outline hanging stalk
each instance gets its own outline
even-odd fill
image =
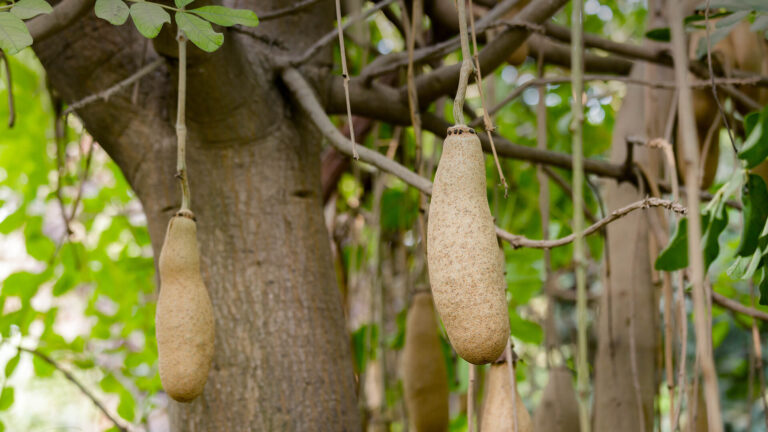
[[[454,124],[457,125],[465,124],[463,109],[469,77],[473,69],[469,47],[465,0],[459,0],[457,4],[462,56],[462,63],[460,71],[460,77],[454,104],[453,115],[454,113]]]
[[[483,111],[483,119],[486,132],[491,148],[494,160],[500,179],[501,184],[504,188],[504,193],[505,199],[508,195],[508,185],[502,170],[496,150],[492,134],[495,129],[489,114],[485,100],[482,77],[480,66],[474,17],[472,0],[469,0],[469,16],[471,28],[473,49],[473,55],[476,78],[481,100],[481,104]]]
[[[683,27],[682,4],[678,2],[669,2],[669,11],[675,74],[679,96],[678,107],[678,116],[682,133],[686,170],[687,206],[696,217],[690,217],[688,224],[688,244],[691,279],[693,286],[694,320],[697,353],[700,360],[702,373],[704,379],[705,399],[710,432],[723,432],[723,426],[719,400],[717,376],[711,344],[711,330],[708,323],[711,317],[707,307],[707,292],[704,283],[704,264],[701,252],[701,222],[698,216],[700,205],[698,175],[700,167],[695,124],[692,103],[692,94],[688,81],[688,60],[685,43],[686,36]]]
[[[342,21],[340,0],[336,0],[335,4],[336,6],[337,25],[340,48],[340,54],[342,66],[343,82],[345,94],[348,122],[350,135],[350,139],[352,143],[353,158],[358,161],[359,157],[356,148],[356,143],[352,118],[349,89],[349,81],[350,79],[347,66]]]
[[[179,57],[178,91],[176,129],[177,141],[177,170],[176,177],[180,180],[182,196],[181,210],[190,210],[191,200],[186,165],[186,142],[187,130],[185,122],[186,82],[187,56],[186,48],[187,38],[180,28],[177,34]]]
[[[589,399],[589,374],[587,354],[587,308],[585,248],[583,234],[584,219],[582,206],[584,177],[582,140],[583,124],[584,119],[582,102],[583,86],[583,44],[582,35],[583,31],[582,14],[583,0],[573,1],[571,36],[572,46],[572,86],[573,98],[572,113],[574,117],[571,127],[572,132],[573,176],[573,195],[572,199],[574,216],[573,230],[576,234],[574,244],[574,260],[576,267],[577,297],[577,327],[578,338],[577,384],[580,416],[581,432],[590,432]]]

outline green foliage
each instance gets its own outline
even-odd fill
[[[768,107],[764,107],[762,111],[748,114],[745,118],[744,122],[746,133],[746,140],[739,150],[738,157],[745,161],[747,168],[754,168],[765,160],[768,155]]]
[[[130,15],[138,31],[144,36],[151,39],[158,35],[164,23],[171,23],[170,15],[161,7],[156,4],[148,2],[140,2],[133,4],[130,8]]]
[[[178,26],[190,40],[201,49],[208,52],[212,52],[218,49],[222,45],[224,37],[223,34],[214,31],[210,23],[194,15],[183,12],[176,12],[175,18]]]
[[[109,22],[114,25],[121,25],[125,23],[129,16],[129,8],[123,0],[96,0],[95,5],[95,12],[96,16]]]
[[[235,25],[242,25],[254,27],[259,23],[258,18],[253,11],[244,9],[232,9],[221,6],[206,6],[188,11],[193,13],[215,24],[228,27]]]
[[[0,49],[11,55],[15,54],[28,46],[32,45],[32,38],[27,28],[21,19],[15,15],[9,12],[0,12]]]
[[[665,249],[660,252],[655,263],[655,270],[672,271],[682,269],[688,266],[688,241],[687,237],[688,231],[688,222],[687,218],[681,218],[678,223],[673,235]]]
[[[743,226],[741,242],[737,251],[737,255],[744,257],[752,255],[757,248],[759,236],[765,226],[768,219],[768,189],[762,178],[753,174],[749,174],[747,181],[742,190],[743,216]]]
[[[20,0],[14,4],[10,11],[14,15],[21,19],[29,19],[42,14],[47,14],[53,11],[53,9],[45,0]]]

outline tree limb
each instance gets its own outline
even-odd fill
[[[521,26],[506,30],[482,49],[479,54],[480,67],[488,73],[495,69],[530,36],[531,32],[530,28]],[[428,74],[423,75],[418,78],[416,84],[420,105],[426,107],[437,98],[454,90],[457,86],[459,80],[460,64],[456,64],[441,67]],[[518,16],[519,21],[539,24],[546,20],[556,13],[569,0],[539,0],[531,3],[522,10]],[[403,87],[400,91],[400,99],[404,100],[407,95],[407,89]]]
[[[54,7],[51,13],[39,16],[25,23],[35,43],[42,41],[64,29],[74,21],[89,12],[95,0],[64,0]]]
[[[272,20],[287,15],[293,14],[298,12],[317,3],[322,0],[305,0],[298,3],[284,8],[271,11],[263,12],[258,14],[259,21],[263,21]]]
[[[78,387],[84,395],[88,397],[94,404],[115,426],[119,431],[127,432],[128,429],[119,422],[105,407],[81,382],[49,356],[36,349],[30,349],[19,346],[17,346],[18,351],[26,352],[38,357],[62,373],[67,379]]]
[[[352,143],[338,131],[322,108],[313,90],[300,73],[292,68],[285,68],[282,73],[283,80],[301,107],[330,142],[337,149],[348,156],[352,156]],[[358,147],[358,153],[361,161],[368,163],[399,178],[427,195],[431,195],[432,187],[432,182],[382,154],[364,147]],[[687,210],[679,204],[671,201],[657,198],[647,198],[617,210],[588,228],[581,234],[585,236],[593,233],[609,223],[635,210],[653,207],[663,207],[684,214]],[[514,235],[497,227],[496,232],[499,237],[507,241],[515,248],[525,247],[549,249],[567,244],[574,240],[574,234],[555,240],[531,240],[522,236]]]

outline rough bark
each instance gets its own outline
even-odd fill
[[[301,13],[261,24],[254,37],[226,31],[224,46],[214,54],[191,53],[188,77],[188,165],[192,194],[192,208],[197,217],[202,273],[212,299],[216,323],[216,352],[204,394],[191,404],[171,403],[172,430],[184,431],[313,430],[359,430],[359,424],[349,346],[322,213],[320,183],[320,137],[303,116],[293,110],[269,66],[269,58],[303,50],[331,28],[333,10],[330,2],[323,2]],[[174,29],[165,29],[166,44],[161,39],[148,49],[150,60],[161,52],[168,54],[168,68],[162,68],[141,81],[139,102],[132,106],[128,91],[78,111],[88,129],[116,161],[143,204],[154,249],[158,256],[168,218],[179,207],[180,195],[175,178],[175,138],[173,129],[176,65],[171,44],[166,43]],[[139,69],[144,41],[131,26],[114,27],[90,14],[62,33],[34,46],[56,90],[68,103],[100,90]],[[259,3],[261,11],[285,6],[285,2],[273,1]],[[325,50],[321,60],[330,61],[330,51]]]
[[[608,225],[607,236],[610,272],[600,303],[598,349],[595,367],[595,430],[602,431],[648,432],[653,430],[653,414],[655,387],[658,293],[652,283],[648,239],[649,228],[646,216],[641,213],[636,213]],[[617,118],[613,135],[611,158],[614,162],[624,160],[626,152],[625,137],[632,135],[645,135],[644,88],[630,85]],[[611,182],[606,189],[606,208],[617,208],[643,198],[647,194],[628,183],[618,184]],[[647,148],[635,148],[635,160],[648,166],[653,156]],[[642,73],[638,69],[633,74],[640,78]]]

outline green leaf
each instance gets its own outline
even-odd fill
[[[695,15],[690,15],[684,18],[684,24],[688,24],[701,21],[705,21],[706,17],[702,14],[693,14]],[[725,16],[729,16],[733,13],[727,11],[725,12],[710,13],[709,18],[711,20]]]
[[[111,374],[107,374],[100,382],[100,386],[103,391],[109,393],[119,393],[123,388],[122,384]]]
[[[752,255],[757,248],[759,238],[768,218],[768,189],[762,178],[754,174],[749,174],[747,181],[742,189],[743,219],[742,235],[740,244],[736,253],[739,256],[746,257]]]
[[[763,0],[716,0],[709,3],[710,9],[726,9],[730,11],[768,11],[768,4]],[[703,3],[697,7],[697,10],[704,10],[707,4]]]
[[[718,255],[720,250],[719,245],[719,237],[726,227],[728,223],[728,214],[724,207],[721,207],[718,215],[714,211],[705,213],[703,218],[702,225],[704,228],[704,233],[702,238],[702,242],[704,250],[705,269],[708,269],[712,262],[714,262]]]
[[[105,20],[114,25],[121,25],[125,23],[129,15],[129,9],[123,0],[96,0],[95,7],[95,12],[96,16]]]
[[[5,411],[13,405],[14,399],[14,388],[7,386],[3,388],[2,393],[0,393],[0,411]]]
[[[761,111],[748,114],[745,118],[744,122],[747,138],[738,153],[738,157],[746,162],[747,168],[754,168],[765,160],[768,155],[768,106]]]
[[[726,17],[719,20],[715,23],[715,28],[720,28],[731,27],[738,23],[751,14],[751,11],[739,11],[733,13]]]
[[[193,2],[195,0],[174,0],[176,7],[180,8],[184,8],[187,5]]]
[[[31,36],[26,26],[22,20],[16,16],[8,12],[0,12],[0,48],[8,54],[12,55],[31,45],[33,41]]]
[[[194,15],[183,12],[177,12],[175,18],[179,28],[184,32],[188,39],[201,49],[207,52],[212,52],[216,50],[222,45],[224,37],[223,34],[214,31],[210,23]]]
[[[760,293],[759,304],[764,306],[768,306],[768,267],[764,266],[763,277],[761,281],[758,286],[759,292]]]
[[[170,15],[160,6],[154,3],[144,2],[139,2],[133,4],[130,8],[130,14],[134,24],[138,31],[144,36],[151,39],[158,35],[164,23],[171,23]]]
[[[710,47],[713,47],[728,36],[736,23],[734,23],[729,26],[716,29],[710,33],[709,41],[706,37],[700,38],[698,44],[696,54],[696,58],[700,59],[704,58],[707,54],[707,50],[708,42]]]
[[[55,369],[53,366],[41,358],[37,355],[33,355],[33,368],[36,376],[41,377],[49,377],[54,373]]]
[[[687,229],[687,218],[682,218],[679,221],[672,238],[666,248],[661,251],[655,262],[655,269],[663,271],[674,271],[688,267],[688,252]]]
[[[768,29],[768,15],[763,14],[756,17],[756,18],[750,28],[751,31],[756,32],[760,32]]]
[[[120,396],[119,403],[117,409],[118,415],[127,420],[132,422],[135,417],[135,402],[133,397],[130,393],[126,391],[121,391]]]
[[[14,15],[21,19],[29,19],[41,14],[47,14],[53,11],[53,9],[45,0],[20,0],[14,4],[10,11]]]
[[[513,310],[511,310],[509,315],[510,321],[510,330],[512,336],[519,339],[524,342],[539,345],[543,339],[543,331],[540,325],[532,321],[527,320],[521,317]]]
[[[5,377],[8,378],[12,375],[19,363],[20,359],[20,353],[17,353],[16,355],[9,360],[6,364],[4,371]]]
[[[233,9],[222,6],[206,6],[195,9],[189,11],[215,24],[228,27],[238,24],[253,27],[257,26],[259,22],[255,12],[245,9]]]
[[[662,42],[668,42],[671,40],[671,36],[670,29],[667,27],[663,28],[659,28],[648,31],[645,35],[645,37],[652,40]]]

